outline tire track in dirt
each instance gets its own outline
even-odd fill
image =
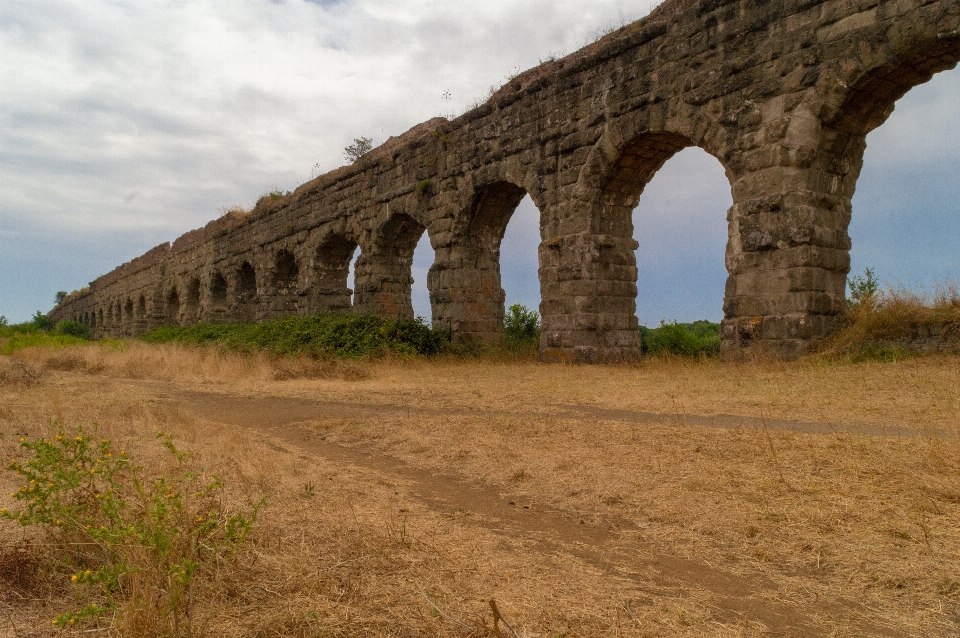
[[[673,556],[650,544],[631,540],[629,545],[621,541],[620,532],[627,529],[627,524],[603,528],[585,524],[570,512],[536,506],[516,505],[490,487],[459,477],[434,474],[391,457],[328,442],[306,423],[342,418],[358,418],[387,415],[448,414],[452,411],[316,401],[278,397],[250,398],[185,390],[169,384],[142,384],[161,391],[156,398],[176,404],[201,419],[254,429],[308,453],[336,463],[347,463],[404,479],[413,485],[413,495],[435,511],[451,515],[472,514],[471,521],[495,533],[534,542],[536,551],[543,553],[566,552],[612,576],[629,579],[652,594],[677,598],[699,589],[709,592],[716,620],[724,622],[758,622],[767,627],[769,636],[832,636],[831,625],[835,622],[857,627],[861,635],[904,636],[896,630],[870,622],[868,612],[852,601],[817,601],[801,608],[780,599],[774,582],[757,573],[748,579],[699,561]],[[603,411],[578,406],[559,418],[598,419]],[[621,417],[644,418],[644,413],[630,413]],[[763,427],[776,427],[767,421]],[[477,410],[477,415],[491,415]]]

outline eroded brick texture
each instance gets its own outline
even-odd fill
[[[564,59],[548,62],[513,79],[485,104],[450,122],[437,117],[390,141],[355,164],[317,178],[281,200],[262,199],[250,215],[228,215],[117,268],[51,311],[53,319],[78,319],[95,327],[97,335],[135,335],[162,323],[249,321],[332,310],[411,316],[411,261],[418,238],[427,230],[437,258],[428,276],[434,324],[452,329],[459,340],[494,337],[504,313],[499,263],[500,244],[508,219],[526,193],[541,210],[539,261],[544,360],[590,362],[629,359],[640,354],[635,312],[637,271],[631,214],[644,187],[668,158],[685,147],[698,146],[717,158],[726,170],[735,202],[728,212],[727,280],[722,333],[725,357],[756,351],[794,358],[832,331],[844,305],[844,288],[849,266],[851,200],[862,163],[866,134],[887,120],[899,96],[960,60],[960,0],[668,0],[649,16]],[[346,284],[350,257],[360,247],[353,303]]]

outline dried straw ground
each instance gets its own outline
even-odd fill
[[[825,362],[736,365],[656,360],[633,367],[561,367],[522,362],[394,361],[337,364],[226,355],[215,351],[132,344],[25,350],[0,360],[0,454],[16,455],[18,437],[49,434],[54,421],[68,426],[94,423],[147,464],[162,462],[152,436],[159,428],[173,433],[199,464],[224,478],[233,500],[245,504],[265,495],[268,501],[246,553],[204,582],[199,597],[204,636],[681,636],[821,635],[951,636],[960,633],[960,369],[958,357],[926,357],[891,363],[833,364]],[[50,619],[76,596],[37,534],[0,522],[0,636],[51,636]],[[14,476],[0,473],[0,505],[7,506]],[[491,598],[512,628],[492,622]]]

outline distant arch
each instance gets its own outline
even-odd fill
[[[247,303],[253,300],[257,295],[257,278],[255,270],[249,261],[244,261],[237,272],[236,299],[237,303]]]
[[[140,295],[137,302],[136,313],[135,330],[138,334],[144,332],[148,326],[146,299],[144,295]]]
[[[132,299],[127,298],[124,307],[124,322],[126,333],[131,336],[134,332],[134,304]]]
[[[296,291],[299,279],[300,269],[296,258],[293,253],[285,249],[281,249],[276,253],[273,281],[273,285],[277,293],[282,294],[288,294]]]
[[[179,293],[176,287],[171,288],[166,297],[166,318],[168,322],[175,325],[179,324],[181,306],[181,302]]]
[[[223,309],[227,306],[228,300],[228,284],[226,279],[220,271],[216,270],[211,275],[209,286],[210,301],[214,309]]]
[[[191,278],[187,285],[185,304],[184,303],[185,319],[189,322],[193,322],[199,319],[200,312],[201,290],[201,283],[199,278]]]

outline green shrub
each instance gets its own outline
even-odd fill
[[[200,324],[184,327],[163,326],[144,334],[140,339],[151,343],[176,342],[199,345],[218,345],[231,350],[245,352],[264,351],[280,355],[306,354],[316,356],[334,356],[352,358],[383,355],[389,352],[404,355],[433,355],[444,349],[450,340],[448,331],[431,329],[422,319],[390,319],[369,315],[329,313],[310,317],[287,317],[255,324]]]
[[[504,318],[504,335],[510,340],[521,342],[528,342],[538,340],[540,333],[540,318],[538,313],[521,304],[513,304],[507,308]]]
[[[57,323],[53,334],[71,336],[86,339],[91,339],[91,332],[89,326],[80,322],[72,320],[64,320]]]
[[[198,579],[214,569],[219,561],[235,552],[255,522],[262,500],[247,511],[228,511],[222,503],[222,481],[186,467],[187,455],[175,447],[170,436],[159,433],[162,444],[177,461],[176,472],[149,478],[127,458],[125,451],[116,452],[109,440],[98,440],[80,428],[75,432],[59,431],[52,439],[20,440],[20,447],[31,456],[26,460],[13,459],[8,467],[24,482],[12,496],[20,504],[21,511],[0,510],[0,516],[25,526],[40,526],[51,532],[64,550],[61,559],[69,565],[82,607],[62,613],[52,623],[62,627],[78,625],[85,617],[120,616],[121,624],[148,635],[190,635],[195,618],[193,589]]]
[[[34,328],[38,330],[48,332],[54,328],[54,324],[52,320],[44,314],[43,314],[38,310],[31,320]]]
[[[856,275],[848,279],[848,288],[851,296],[847,299],[848,306],[852,309],[854,309],[861,304],[872,304],[875,300],[880,289],[879,282],[871,268],[866,268],[863,276]]]
[[[720,325],[703,319],[690,323],[679,323],[674,320],[668,323],[662,319],[659,327],[651,329],[644,326],[639,327],[641,339],[642,352],[652,354],[672,354],[684,356],[715,356],[719,354],[720,346]]]

